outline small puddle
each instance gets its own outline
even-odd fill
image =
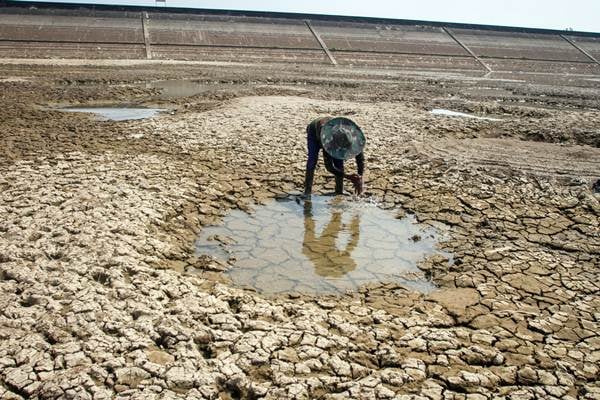
[[[502,121],[502,119],[486,117],[483,117],[475,115],[459,112],[449,110],[445,109],[434,109],[430,111],[431,114],[447,116],[454,117],[470,118],[474,119],[494,121]]]
[[[260,206],[251,214],[236,210],[225,216],[221,225],[204,228],[196,243],[196,255],[209,255],[230,265],[226,273],[235,284],[252,287],[261,293],[306,293],[313,294],[342,293],[348,290],[355,290],[365,284],[383,282],[395,282],[417,291],[427,293],[436,288],[417,267],[418,262],[433,254],[442,254],[451,261],[451,256],[435,248],[441,237],[435,229],[417,224],[413,216],[397,219],[392,212],[384,210],[369,202],[313,195],[312,201],[298,203],[289,198],[270,202],[264,206]]]
[[[150,118],[163,111],[167,111],[165,109],[151,108],[139,108],[117,107],[69,107],[60,109],[61,111],[70,112],[80,112],[96,114],[99,118],[104,120],[119,121],[143,119]]]
[[[3,77],[5,78],[0,78],[0,82],[5,83],[19,83],[30,82],[31,80],[30,78],[16,77]]]
[[[212,87],[210,85],[193,81],[194,80],[163,80],[161,81],[153,81],[145,84],[145,88],[150,89],[156,89],[161,91],[160,97],[164,99],[194,96],[207,91]]]

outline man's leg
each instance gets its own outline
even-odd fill
[[[314,174],[317,164],[320,147],[315,137],[316,133],[312,130],[312,124],[307,127],[307,150],[308,156],[306,166],[305,178],[304,187],[304,195],[309,196],[312,192],[312,187],[314,178]]]
[[[307,168],[305,174],[304,191],[304,195],[306,196],[310,196],[312,192],[312,187],[314,178],[314,174],[315,170]]]
[[[337,176],[336,174],[335,179],[335,194],[338,195],[343,194],[344,190],[343,189],[344,182],[342,181],[344,180],[343,176]],[[336,168],[341,171],[345,170],[344,169],[344,164],[343,160],[333,159],[333,163]]]

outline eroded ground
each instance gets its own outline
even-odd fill
[[[159,65],[130,67],[26,65],[13,64],[0,67],[0,398],[202,398],[559,399],[599,399],[600,328],[600,202],[590,187],[600,171],[600,84],[591,81],[582,88],[564,81],[554,84],[421,75],[404,75],[282,67]],[[451,268],[444,257],[432,257],[420,266],[441,290],[426,295],[395,285],[372,286],[341,296],[264,296],[234,287],[225,280],[219,264],[194,255],[194,243],[202,226],[217,222],[231,209],[251,206],[302,187],[305,156],[305,126],[314,116],[327,115],[347,115],[364,128],[367,136],[367,193],[398,213],[413,213],[421,223],[451,227],[443,249],[455,255]],[[54,111],[49,106],[96,106],[113,103],[152,106],[172,110],[153,119],[120,122],[96,121],[92,116]],[[165,99],[148,81],[184,78],[201,80],[208,90],[191,97]],[[497,118],[502,121],[451,118],[428,113],[436,107]],[[327,192],[334,184],[320,168],[314,187]]]

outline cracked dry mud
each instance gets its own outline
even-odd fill
[[[4,65],[0,70],[0,396],[6,399],[215,398],[522,399],[600,399],[599,198],[589,188],[600,168],[600,86],[582,88],[533,82],[495,81],[340,72],[330,69],[264,67],[255,72],[237,67],[143,66],[120,68],[84,66]],[[340,296],[262,295],[230,285],[213,259],[194,256],[194,243],[202,227],[217,222],[231,209],[246,209],[302,187],[306,124],[314,117],[325,114],[350,116],[368,134],[366,190],[386,207],[413,214],[422,224],[450,227],[442,247],[456,258],[451,267],[443,257],[430,257],[420,266],[440,289],[424,295],[393,284],[367,286]],[[98,121],[91,116],[48,110],[53,105],[100,105],[118,102],[168,108],[173,111],[148,120],[116,122]],[[139,83],[178,77],[200,79],[211,89],[194,97],[165,99],[154,89],[144,89]],[[459,119],[428,114],[433,107],[500,117],[502,121]],[[327,192],[334,185],[320,167],[314,187]],[[504,94],[489,94],[491,87]]]

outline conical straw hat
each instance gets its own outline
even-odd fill
[[[324,150],[332,157],[337,159],[346,160],[356,156],[362,152],[366,142],[365,136],[359,127],[350,119],[342,117],[338,117],[330,120],[321,128],[320,135],[322,145]]]

